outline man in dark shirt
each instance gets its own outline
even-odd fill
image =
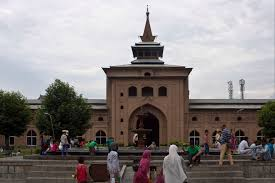
[[[221,145],[220,154],[220,158],[219,165],[222,165],[223,163],[223,159],[226,152],[228,157],[228,158],[231,166],[232,164],[233,166],[233,161],[231,153],[230,142],[231,135],[230,130],[226,128],[226,125],[223,125],[222,128],[222,133],[220,141]]]

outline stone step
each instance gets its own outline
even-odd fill
[[[0,178],[0,182],[3,183],[26,183],[26,180],[24,179],[14,179]]]
[[[55,171],[57,172],[62,171],[60,172],[65,171],[69,171],[73,172],[74,171],[76,166],[74,165],[66,165],[62,164],[64,165],[57,164],[59,165],[55,164],[51,164],[53,165],[36,165],[32,167],[31,166],[31,171]]]
[[[44,178],[34,177],[28,177],[25,182],[21,182],[24,183],[76,183],[76,180],[72,178],[60,178],[50,177],[46,178],[42,177]],[[93,183],[110,183],[108,182],[94,182],[93,180]],[[13,183],[11,182],[6,182],[9,183]],[[129,182],[124,182],[127,183]]]
[[[207,171],[195,171],[187,172],[187,176],[192,178],[197,177],[243,177],[243,172],[241,171],[214,171],[211,170]]]
[[[212,165],[210,165],[212,164],[208,165],[201,164],[196,166],[196,165],[191,168],[189,168],[188,166],[187,171],[241,171],[241,167],[238,165],[226,165],[220,166],[216,164]]]
[[[247,178],[245,179],[247,183],[274,183],[275,182],[275,178]]]
[[[72,175],[76,172],[72,171],[31,171],[28,175],[28,177],[72,177]]]
[[[76,183],[75,179],[71,177],[70,178],[58,177],[27,177],[26,182],[27,183]]]
[[[244,178],[242,177],[198,177],[194,178],[188,178],[188,183],[246,183]]]

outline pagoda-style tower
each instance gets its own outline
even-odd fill
[[[138,58],[130,63],[135,64],[164,64],[164,62],[158,58],[163,56],[163,52],[164,46],[160,45],[160,43],[154,41],[156,37],[156,36],[153,35],[152,32],[149,19],[149,13],[148,8],[147,6],[146,18],[146,22],[143,34],[144,35],[140,36],[142,42],[136,43],[135,42],[135,46],[132,46],[133,57],[136,58]]]

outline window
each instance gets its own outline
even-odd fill
[[[264,139],[264,137],[263,130],[259,130],[257,134],[257,138],[256,136],[257,140],[259,140],[260,141]]]
[[[163,86],[158,89],[159,95],[160,96],[167,96],[167,88]]]
[[[14,136],[9,136],[9,144],[10,146],[14,146],[15,142]]]
[[[151,53],[147,51],[145,53],[146,58],[147,56],[151,56]]]
[[[98,121],[103,121],[103,117],[98,117]]]
[[[142,96],[153,96],[153,88],[151,87],[146,87],[142,88]]]
[[[99,144],[106,144],[106,133],[104,131],[100,130],[96,133],[96,142]]]
[[[237,130],[235,133],[236,138],[237,140],[237,144],[238,144],[242,141],[245,136],[244,132],[241,130]]]
[[[120,109],[124,109],[124,106],[122,105],[121,104]]]
[[[215,121],[220,121],[220,118],[219,117],[215,117]]]
[[[240,117],[237,117],[237,120],[240,121],[242,120],[242,117],[238,116]]]
[[[196,130],[192,130],[194,131],[191,131],[189,138],[190,144],[199,145],[200,143],[200,136],[199,132],[196,131]]]
[[[128,95],[131,96],[137,96],[137,88],[133,86],[129,87],[128,91]]]
[[[35,131],[33,130],[29,130],[27,134],[27,146],[36,146],[37,144],[37,135]]]
[[[139,57],[143,57],[143,52],[141,51],[139,51],[138,54]]]
[[[192,121],[197,121],[197,117],[193,116],[195,117],[192,117]]]
[[[145,73],[144,74],[145,77],[150,77],[151,75],[151,73],[147,72]]]
[[[120,135],[123,135],[123,131],[122,132],[121,130]]]
[[[121,117],[120,122],[123,122],[123,118],[122,119]]]
[[[122,97],[124,95],[121,91],[120,96]]]

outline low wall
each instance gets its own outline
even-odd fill
[[[275,162],[274,160],[272,161],[255,161],[243,162],[242,164],[242,168],[244,173],[244,177],[247,178],[275,178]]]
[[[29,170],[30,172],[31,167],[33,164],[32,162],[28,162],[10,161],[1,161],[0,159],[0,178],[11,179],[23,179],[23,180],[27,177]]]

